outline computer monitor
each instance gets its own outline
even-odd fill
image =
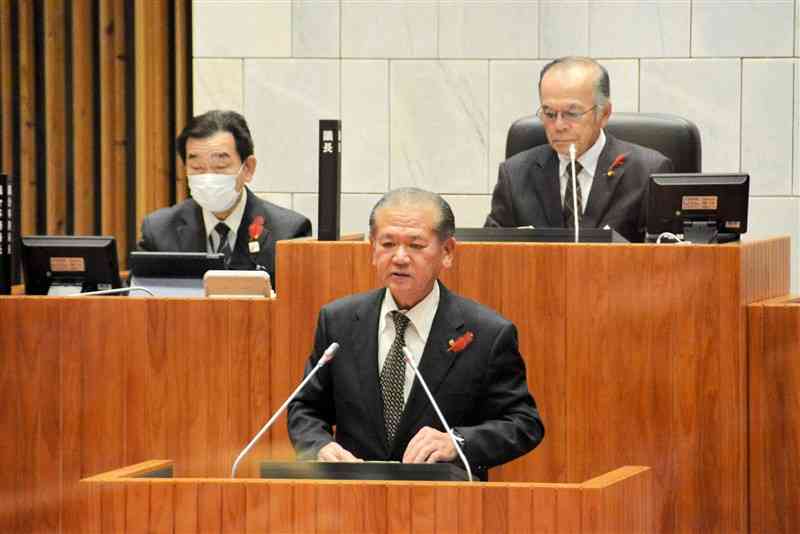
[[[663,233],[671,233],[693,243],[718,243],[736,240],[747,231],[747,223],[749,192],[749,174],[724,174],[700,173],[698,174],[651,174],[647,199],[647,241],[654,241]]]
[[[26,295],[64,295],[118,288],[122,287],[117,256],[115,238],[110,236],[26,236],[21,238],[21,253]]]
[[[203,284],[203,277],[208,270],[222,270],[226,268],[224,254],[199,252],[169,252],[135,251],[129,255],[130,277],[130,285],[145,288],[157,296],[182,297],[201,297],[205,295]]]

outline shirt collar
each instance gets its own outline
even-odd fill
[[[211,211],[201,208],[205,227],[206,239],[209,239],[216,226],[220,222],[224,222],[230,229],[229,235],[236,236],[243,217],[246,203],[246,196],[247,192],[246,187],[243,187],[240,198],[236,206],[226,219],[220,221]],[[233,243],[235,243],[235,237],[233,237]]]
[[[606,136],[603,129],[601,129],[597,139],[593,145],[576,160],[581,164],[582,168],[588,172],[591,177],[595,176],[596,169],[600,155],[606,144]],[[570,162],[569,156],[558,154],[559,158],[559,176],[563,176]]]
[[[425,342],[429,336],[440,299],[440,290],[439,283],[437,280],[428,295],[412,308],[404,313],[409,318],[410,324],[414,327],[421,339]],[[392,295],[390,290],[386,288],[380,314],[380,320],[379,331],[383,331],[387,324],[391,319],[389,314],[394,311],[399,309]]]

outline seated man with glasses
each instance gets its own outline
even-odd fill
[[[645,219],[644,197],[650,173],[672,172],[672,162],[657,151],[617,139],[603,131],[612,111],[609,76],[605,68],[591,58],[567,57],[549,62],[541,71],[539,85],[540,107],[537,114],[543,124],[548,143],[517,154],[500,164],[498,181],[493,192],[491,211],[484,226],[518,227],[523,226],[546,227],[574,227],[574,206],[576,205],[580,228],[612,228],[631,242],[643,242]],[[573,193],[569,152],[570,144],[576,145],[576,185]]]
[[[275,285],[275,241],[312,235],[311,221],[301,214],[261,199],[246,186],[254,177],[256,166],[253,141],[246,119],[234,111],[214,110],[192,118],[176,140],[176,149],[186,168],[190,197],[174,206],[159,209],[143,218],[139,250],[166,252],[216,252],[224,254],[229,269],[267,271]]]

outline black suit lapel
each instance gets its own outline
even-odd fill
[[[592,185],[583,218],[581,226],[589,228],[595,228],[603,218],[609,207],[615,190],[625,172],[625,164],[614,169],[613,176],[607,176],[613,162],[621,153],[615,138],[607,134],[606,144],[599,157]]]
[[[270,270],[273,263],[272,252],[275,247],[270,247],[268,241],[272,241],[274,233],[269,229],[269,220],[262,204],[249,189],[245,187],[246,197],[246,205],[237,235],[235,250],[235,264],[254,268],[259,265]],[[257,216],[263,217],[264,223],[263,231],[257,240],[259,245],[257,252],[250,252],[250,242],[249,227]]]
[[[461,312],[452,295],[444,286],[440,284],[441,291],[439,304],[421,360],[419,367],[420,372],[425,379],[434,397],[438,389],[457,357],[457,353],[449,351],[449,341],[454,340],[464,333],[464,324]],[[433,411],[429,400],[416,377],[398,427],[396,435],[409,439],[413,437],[409,433],[419,419],[428,411]],[[399,439],[397,443],[405,443],[406,439]],[[397,454],[402,454],[402,451],[393,451]]]
[[[559,159],[555,151],[550,150],[543,152],[541,157],[536,160],[536,165],[530,166],[529,177],[534,187],[539,202],[543,209],[549,227],[563,227],[559,175]]]
[[[207,237],[203,220],[202,211],[199,205],[194,201],[190,199],[181,211],[181,224],[177,225],[176,230],[178,238],[179,252],[207,252]]]
[[[379,316],[385,290],[377,290],[364,304],[357,309],[354,318],[352,337],[355,364],[359,374],[361,401],[369,415],[363,423],[367,431],[372,431],[385,452],[384,457],[388,458],[389,448],[385,430],[382,394],[380,390],[378,364],[378,334]]]

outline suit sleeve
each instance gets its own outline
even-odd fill
[[[498,176],[498,180],[493,192],[491,203],[491,212],[487,217],[483,227],[515,227],[517,226],[513,211],[511,184],[505,163],[501,163],[499,167]]]
[[[141,239],[137,245],[138,249],[144,251],[155,251],[157,250],[155,246],[152,234],[150,227],[151,225],[149,217],[144,217],[141,227]]]
[[[544,437],[544,427],[540,418],[535,402],[528,389],[524,362],[518,350],[516,326],[508,322],[500,331],[492,346],[481,413],[477,419],[483,422],[476,425],[455,428],[465,437],[464,451],[471,464],[479,468],[487,468],[505,463],[525,454],[537,446]]]
[[[302,217],[292,233],[292,238],[308,237],[312,235],[312,226],[310,221],[307,217]]]
[[[336,421],[332,387],[331,370],[335,360],[319,370],[319,371],[290,404],[288,408],[288,427],[289,435],[299,460],[314,460],[322,447],[334,440],[332,428]],[[321,356],[329,344],[327,334],[325,308],[320,311],[315,337],[314,349],[305,366],[304,377],[308,375],[318,363]]]

